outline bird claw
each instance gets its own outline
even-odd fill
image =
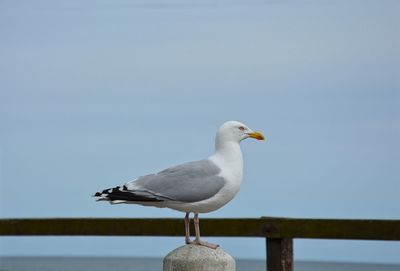
[[[195,240],[193,242],[190,238],[190,230],[189,223],[190,225],[189,213],[186,213],[185,220],[184,218],[185,224],[185,243],[189,245],[189,244],[193,244],[207,247],[213,249],[215,249],[219,247],[219,245],[200,240],[200,233],[199,222],[198,213],[195,213],[194,219],[194,224],[195,228],[196,236]]]
[[[190,243],[203,246],[213,249],[215,249],[219,247],[219,245],[217,244],[215,244],[200,240],[201,239],[197,239],[193,241]]]

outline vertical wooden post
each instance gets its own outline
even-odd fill
[[[293,271],[293,238],[266,238],[267,254],[267,271]]]

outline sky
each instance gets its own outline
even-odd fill
[[[16,1],[2,0],[0,8],[0,218],[43,217],[183,217],[182,213],[170,210],[130,205],[113,206],[96,202],[90,197],[92,193],[183,162],[205,158],[213,153],[215,131],[226,120],[240,120],[255,130],[264,131],[267,142],[245,141],[241,144],[245,160],[244,180],[239,194],[225,207],[200,217],[248,217],[277,216],[282,217],[399,219],[400,131],[400,1],[162,1],[158,0],[142,1]],[[183,238],[1,237],[0,255],[25,255],[136,256],[161,257],[183,243]],[[399,263],[400,242],[295,240],[295,259]],[[218,243],[235,258],[263,259],[265,255],[265,240],[248,238],[208,238]]]

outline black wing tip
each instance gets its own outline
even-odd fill
[[[91,195],[94,197],[107,197],[111,194],[119,190],[120,190],[120,188],[122,187],[118,186],[117,187],[105,189],[101,192],[97,192]],[[124,186],[124,190],[125,188],[127,186]]]
[[[103,193],[97,192],[93,194],[92,193],[92,197],[101,197],[101,194]]]
[[[114,201],[137,202],[162,202],[165,200],[151,194],[147,195],[144,195],[136,194],[135,191],[129,191],[127,186],[123,184],[122,188],[121,186],[117,186],[113,188],[106,189],[101,192],[97,192],[92,196],[95,197],[101,197],[96,201],[108,201],[112,202]]]

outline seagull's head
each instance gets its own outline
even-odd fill
[[[232,141],[239,142],[247,138],[253,138],[259,140],[263,140],[265,139],[264,135],[260,132],[254,131],[241,122],[235,121],[227,121],[220,127],[217,133],[217,138],[224,141]]]

